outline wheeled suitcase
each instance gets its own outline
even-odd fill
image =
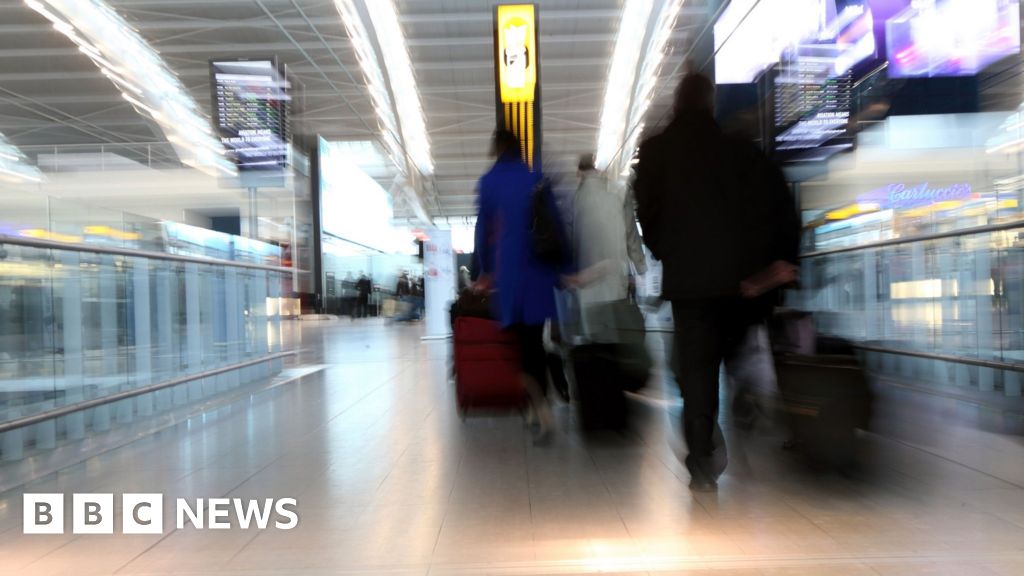
[[[479,317],[460,316],[454,319],[454,357],[457,406],[463,418],[468,410],[477,408],[522,409],[527,405],[527,395],[521,379],[518,343],[514,335],[504,332],[496,321]]]
[[[834,353],[810,355],[779,354],[774,357],[778,385],[782,399],[782,407],[794,447],[814,463],[837,468],[847,468],[856,464],[857,450],[857,429],[867,429],[871,418],[872,395],[866,376],[858,359],[853,354]],[[820,350],[846,350],[852,347],[839,345],[835,339],[817,343]]]
[[[571,348],[570,358],[576,385],[575,396],[579,406],[580,423],[585,430],[612,429],[622,429],[627,423],[627,409],[622,372],[618,358],[619,346],[612,344],[585,344]]]

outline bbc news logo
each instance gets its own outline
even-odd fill
[[[289,530],[298,526],[297,500],[292,498],[273,499],[199,498],[192,502],[183,498],[177,498],[174,507],[177,530],[190,526],[196,529],[225,530],[232,528],[232,517],[240,529],[269,529]],[[114,534],[115,519],[118,515],[114,505],[114,494],[104,493],[72,494],[71,503],[71,533],[76,534]],[[164,495],[156,493],[126,493],[121,495],[120,530],[121,534],[162,534],[164,530]],[[58,493],[25,493],[23,497],[23,533],[28,534],[65,534],[65,495]]]

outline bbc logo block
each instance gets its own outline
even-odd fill
[[[109,493],[95,494],[77,493],[72,495],[70,512],[72,534],[113,534],[115,520],[114,495]],[[25,493],[23,497],[23,533],[28,534],[63,534],[65,530],[65,495],[55,493],[35,494]],[[122,494],[121,531],[126,534],[163,534],[163,496],[159,494]]]
[[[122,532],[126,534],[163,534],[163,496],[159,494],[122,494]]]
[[[64,495],[51,493],[29,494],[25,493],[23,501],[23,533],[28,534],[64,534]]]
[[[115,507],[115,495],[108,493],[72,493],[70,500],[70,513],[66,515],[64,494],[52,493],[25,493],[23,497],[23,533],[28,534],[63,534],[69,518],[72,534],[115,534],[115,521],[120,520],[120,532],[124,534],[164,534],[164,496],[157,493],[126,493],[121,495],[121,510],[119,516]],[[174,514],[176,529],[221,530],[234,528],[265,530],[272,527],[281,530],[294,529],[299,521],[296,498],[269,499],[222,498],[198,498],[192,501],[181,498],[175,499]]]

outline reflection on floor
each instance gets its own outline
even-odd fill
[[[691,494],[677,452],[678,398],[669,386],[657,387],[635,401],[636,423],[628,433],[584,438],[577,431],[570,406],[558,406],[561,430],[552,446],[534,447],[518,416],[488,416],[459,421],[447,377],[446,344],[420,342],[421,327],[342,322],[305,323],[295,334],[305,363],[327,365],[321,372],[142,439],[0,497],[0,575],[267,574],[517,574],[912,575],[1024,575],[1024,449],[1017,438],[956,433],[952,446],[925,446],[875,437],[873,473],[860,477],[810,475],[780,448],[780,437],[762,435],[733,450],[733,462],[716,494]],[[173,506],[166,511],[164,535],[22,535],[22,492],[162,492],[170,503],[176,498],[298,498],[301,521],[295,530],[174,530]],[[956,453],[969,454],[961,465]]]

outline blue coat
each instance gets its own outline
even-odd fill
[[[497,289],[497,316],[503,328],[518,324],[537,326],[556,315],[554,291],[559,282],[559,270],[539,262],[532,253],[530,227],[532,211],[532,191],[540,178],[515,156],[503,156],[478,182],[478,217],[476,231],[476,249],[480,271],[491,276]]]

